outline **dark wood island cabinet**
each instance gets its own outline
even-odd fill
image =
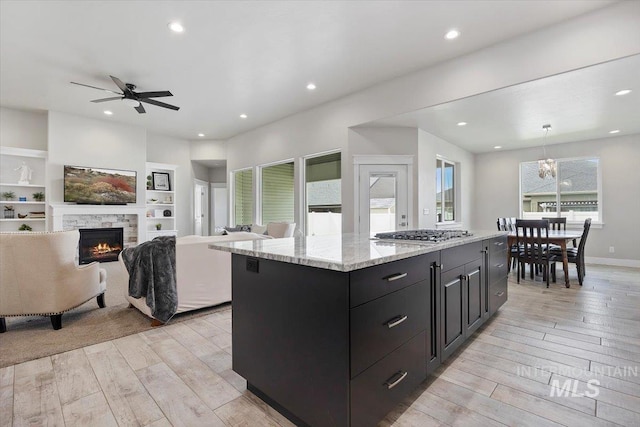
[[[506,300],[506,271],[491,263],[507,262],[491,244],[507,239],[499,233],[484,232],[469,241],[449,242],[444,245],[417,245],[370,241],[353,235],[339,236],[333,243],[341,254],[339,259],[318,255],[311,257],[313,243],[327,251],[331,251],[330,239],[297,238],[210,245],[213,249],[232,251],[233,353],[233,369],[247,380],[248,388],[296,424],[303,426],[374,426],[424,380]]]

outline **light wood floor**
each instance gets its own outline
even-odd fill
[[[547,290],[540,281],[525,280],[516,285],[514,276],[509,279],[509,303],[434,375],[380,424],[386,426],[489,426],[498,425],[541,426],[553,425],[582,426],[619,425],[640,426],[640,270],[588,265],[585,285],[580,289],[572,268],[572,287],[567,289],[559,282]],[[246,382],[231,370],[231,315],[229,311],[159,328],[143,333],[0,369],[0,426],[23,425],[90,426],[291,426],[288,421],[246,390]],[[573,396],[552,394],[553,384],[570,387],[577,395]]]

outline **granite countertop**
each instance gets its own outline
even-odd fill
[[[332,270],[347,272],[393,261],[483,240],[508,234],[501,231],[471,230],[472,236],[453,239],[438,243],[421,243],[401,241],[377,240],[368,237],[353,233],[329,236],[315,236],[245,241],[210,243],[209,248],[233,253]]]

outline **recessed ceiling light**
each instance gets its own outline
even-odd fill
[[[623,89],[625,90],[621,90],[615,93],[616,96],[622,96],[630,93],[633,90],[627,89]]]
[[[494,146],[494,149],[500,149],[503,147],[501,146],[498,145]]]
[[[458,121],[457,126],[466,126],[467,124],[467,122],[459,122]]]
[[[106,110],[105,109],[104,114],[109,116],[113,115],[113,112],[108,110]]]
[[[180,33],[184,32],[184,28],[181,23],[177,22],[170,22],[168,25],[168,26],[171,30],[172,31],[176,33]]]
[[[450,40],[457,39],[455,38],[459,37],[460,33],[458,30],[454,29],[452,29],[445,34],[445,39]]]
[[[314,90],[316,89],[316,85],[314,83],[310,83],[305,87],[309,90]]]
[[[609,131],[610,134],[616,134],[620,132],[620,130],[618,129],[614,130]]]
[[[199,138],[200,137],[204,137],[206,135],[202,133],[198,133]]]
[[[243,119],[246,119],[248,116],[245,114],[240,114],[240,115],[239,117]]]

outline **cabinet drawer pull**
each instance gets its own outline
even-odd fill
[[[386,277],[385,279],[390,282],[406,277],[409,274],[407,273],[399,273],[391,276]]]
[[[504,291],[501,291],[495,294],[495,295],[499,297],[502,297],[500,296],[504,295]]]
[[[385,384],[389,390],[393,388],[406,378],[407,374],[408,376],[408,371],[402,372],[403,371],[398,371],[398,372],[388,380]],[[399,377],[393,381],[392,381],[395,376],[396,376],[399,375]]]
[[[494,242],[495,245],[500,246],[504,244],[504,242]]]
[[[389,329],[390,329],[402,323],[407,320],[408,316],[406,315],[401,315],[392,319],[386,323]]]
[[[504,267],[504,263],[500,263],[502,264],[496,264],[496,266],[494,267],[500,268]]]

